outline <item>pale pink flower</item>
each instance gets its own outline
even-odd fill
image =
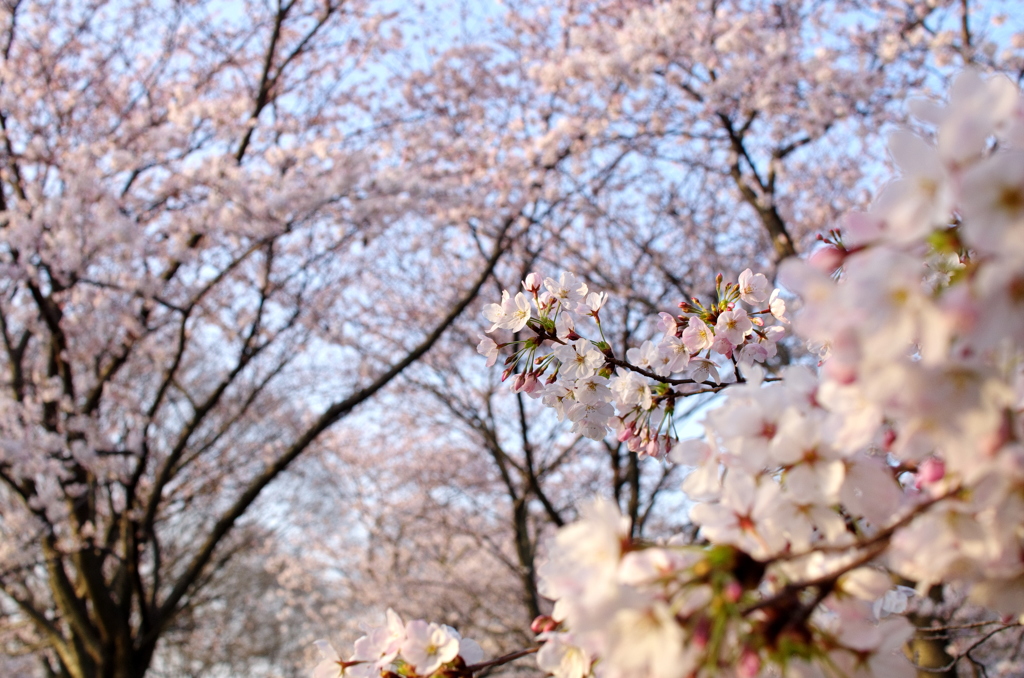
[[[527,324],[532,315],[531,304],[524,294],[520,292],[512,299],[507,290],[502,292],[502,300],[500,304],[487,304],[482,312],[485,317],[494,324],[487,330],[488,334],[499,328],[517,332],[523,329]]]
[[[589,674],[593,658],[585,649],[574,643],[574,637],[567,633],[544,633],[537,638],[545,642],[537,654],[537,663],[539,668],[546,673],[552,675],[556,678],[582,678]]]
[[[753,326],[745,310],[737,307],[730,311],[726,311],[719,315],[715,328],[715,332],[716,336],[725,337],[732,345],[737,346],[743,343],[745,336],[752,331]]]
[[[691,317],[688,322],[687,328],[683,330],[682,339],[685,345],[692,355],[710,347],[714,340],[714,335],[710,327],[700,319],[696,317]]]
[[[541,286],[541,279],[539,274],[535,272],[531,272],[526,277],[522,283],[523,289],[532,294],[538,292]]]
[[[607,300],[607,293],[603,292],[590,292],[586,297],[585,301],[578,304],[576,311],[578,314],[592,316],[596,317]]]
[[[642,375],[623,368],[618,368],[616,376],[611,379],[610,386],[612,391],[615,395],[618,408],[623,412],[638,406],[646,410],[652,406],[652,395],[648,381]]]
[[[593,376],[604,363],[604,355],[587,340],[581,338],[567,344],[559,346],[554,349],[554,354],[561,364],[559,374],[566,379],[579,379]]]
[[[669,374],[683,371],[688,365],[690,358],[690,354],[689,350],[680,338],[674,336],[674,326],[673,332],[664,338],[657,346],[657,351],[663,363],[658,368],[665,371],[663,372],[656,370],[658,374],[665,376]]]
[[[650,341],[648,340],[643,342],[639,348],[631,348],[627,350],[626,355],[628,362],[640,368],[653,370],[658,362],[658,354],[657,347]]]
[[[486,366],[490,367],[494,365],[499,355],[497,345],[490,337],[483,337],[477,347],[477,352],[487,358]]]
[[[764,301],[768,296],[769,283],[764,275],[760,273],[755,274],[748,268],[739,275],[738,280],[740,299],[745,302],[752,305],[756,305]]]
[[[933,228],[947,223],[953,204],[953,192],[942,160],[935,148],[910,132],[901,130],[893,133],[889,141],[889,150],[903,174],[901,178],[888,184],[881,193],[872,209],[873,213],[884,220],[886,228],[885,236],[898,243],[905,243],[925,235]]]
[[[587,297],[587,284],[578,281],[572,273],[564,271],[556,282],[553,278],[545,278],[544,285],[548,294],[557,301],[566,310],[574,309]]]
[[[658,331],[663,333],[666,337],[675,335],[677,327],[677,321],[675,316],[665,312],[660,312],[657,327]]]
[[[571,333],[575,331],[575,322],[572,316],[569,312],[563,312],[558,315],[556,322],[556,335],[559,339],[566,340]]]
[[[700,526],[702,535],[712,542],[733,544],[756,558],[761,559],[774,555],[783,547],[782,534],[773,523],[776,519],[776,509],[779,496],[779,486],[771,478],[761,478],[759,484],[756,478],[740,468],[731,468],[726,471],[720,503],[697,503],[690,511],[690,519]]]
[[[696,668],[699,651],[687,645],[685,635],[674,614],[664,603],[656,602],[645,607],[621,609],[612,619],[608,635],[608,650],[603,658],[605,674],[616,678],[682,678]]]
[[[314,643],[323,660],[313,669],[313,678],[341,678],[344,672],[342,665],[342,660],[334,648],[325,640],[318,640]]]
[[[771,295],[768,299],[768,309],[779,323],[786,323],[790,322],[785,316],[785,300],[778,296],[780,291],[777,288],[771,291]]]
[[[421,620],[412,620],[405,626],[406,638],[401,647],[401,654],[403,659],[413,666],[418,674],[426,676],[436,671],[443,665],[455,659],[459,651],[459,640],[443,626]]]
[[[1024,149],[997,153],[974,166],[964,173],[961,204],[964,237],[968,244],[987,253],[1004,256],[1012,255],[1019,266],[1024,259]]]
[[[608,402],[612,397],[612,392],[608,385],[608,381],[606,378],[596,375],[576,380],[573,388],[573,392],[575,400],[581,403],[591,404]]]

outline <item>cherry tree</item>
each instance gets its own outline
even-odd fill
[[[393,17],[361,2],[246,3],[235,13],[217,3],[135,2],[88,3],[26,2],[4,4],[0,77],[0,174],[2,393],[0,397],[0,634],[6,652],[35,654],[49,675],[141,677],[154,662],[169,667],[176,654],[155,661],[162,638],[183,638],[217,591],[227,590],[234,554],[252,548],[261,526],[248,516],[269,485],[302,455],[321,446],[324,434],[424,354],[471,302],[512,239],[530,223],[521,199],[491,210],[473,232],[480,249],[464,247],[465,229],[444,218],[444,204],[422,197],[414,168],[397,167],[386,150],[386,120],[374,118],[382,63],[401,46]],[[443,271],[420,259],[426,241],[451,253]],[[372,313],[392,319],[388,328],[369,322]]]

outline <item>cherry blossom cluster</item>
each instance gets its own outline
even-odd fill
[[[877,620],[892,584],[888,575],[873,567],[854,567],[832,580],[816,598],[806,599],[767,573],[766,565],[734,547],[719,545],[710,548],[677,544],[643,545],[630,541],[628,522],[612,504],[598,501],[584,507],[579,521],[557,533],[548,561],[540,570],[542,593],[557,601],[551,617],[540,620],[539,668],[559,678],[582,678],[588,675],[623,677],[733,676],[751,678],[782,665],[790,676],[816,676],[816,665],[830,666],[837,676],[914,676],[914,668],[896,651],[914,632],[909,622],[899,615]]]
[[[886,187],[870,214],[850,216],[843,228],[810,262],[788,262],[781,271],[784,284],[809,301],[795,322],[798,335],[821,346],[826,356],[814,397],[824,411],[829,445],[845,459],[872,456],[898,477],[904,496],[890,516],[904,515],[915,506],[914,518],[893,532],[886,555],[889,568],[908,579],[926,584],[953,580],[971,583],[975,600],[1013,617],[1024,613],[1024,564],[1021,560],[1024,475],[1022,408],[1024,404],[1024,101],[1018,87],[1003,77],[986,78],[969,71],[954,81],[946,107],[925,101],[911,101],[912,113],[935,128],[934,143],[905,131],[892,135],[889,148],[903,176]],[[867,492],[872,483],[844,476],[840,493]],[[839,265],[843,271],[838,285],[829,274]],[[878,530],[895,521],[871,519]]]
[[[658,336],[626,351],[625,359],[618,358],[604,337],[600,314],[608,295],[591,291],[571,273],[562,273],[558,280],[531,273],[522,283],[524,291],[512,296],[504,290],[501,302],[486,306],[483,314],[492,324],[487,333],[507,329],[517,337],[500,345],[486,336],[477,347],[492,366],[503,349],[512,348],[502,379],[512,378],[512,390],[538,398],[554,409],[560,420],[570,419],[573,431],[598,441],[614,426],[618,439],[638,454],[661,457],[670,449],[675,438],[672,422],[675,399],[720,388],[723,381],[734,380],[738,366],[763,362],[776,355],[776,343],[785,335],[785,303],[777,289],[771,290],[765,275],[746,269],[735,283],[724,283],[720,275],[716,282],[716,298],[705,306],[697,297],[679,304],[679,314],[661,313],[657,322]],[[576,331],[589,321],[596,325],[600,340],[586,339]],[[733,373],[721,376],[719,370],[724,363]],[[532,334],[528,339],[517,338],[524,330]]]
[[[400,675],[408,678],[429,676],[442,673],[452,675],[482,661],[484,652],[476,641],[464,638],[453,627],[414,619],[405,624],[399,615],[389,608],[386,612],[386,620],[383,626],[365,629],[366,634],[355,641],[353,655],[344,661],[327,641],[321,640],[316,643],[324,660],[314,669],[313,678],[379,678],[383,675],[396,677]]]
[[[779,280],[804,303],[793,318],[794,333],[818,354],[820,370],[792,364],[770,378],[762,365],[783,330],[765,319],[784,319],[784,308],[764,277],[745,271],[736,284],[718,285],[718,299],[706,308],[694,300],[680,304],[682,315],[661,314],[660,338],[630,349],[620,361],[605,342],[579,338],[575,325],[586,315],[598,322],[604,299],[565,273],[558,281],[531,276],[520,293],[484,310],[493,330],[532,331],[534,336],[499,345],[486,338],[479,347],[493,365],[501,348],[512,347],[505,376],[515,375],[512,388],[541,398],[586,436],[605,436],[615,400],[617,434],[633,450],[693,467],[682,487],[695,503],[689,514],[708,546],[633,544],[616,509],[600,503],[587,508],[580,522],[560,530],[541,574],[544,593],[556,602],[550,623],[541,627],[540,667],[559,678],[723,675],[870,676],[912,676],[916,670],[898,651],[914,630],[898,612],[894,575],[917,583],[920,590],[949,581],[969,588],[973,600],[1011,618],[1024,616],[1024,331],[1024,98],[1010,80],[967,72],[954,81],[947,106],[912,100],[911,111],[935,132],[928,138],[903,130],[890,138],[890,151],[903,175],[885,187],[869,213],[850,216],[809,259],[784,261]],[[666,425],[675,399],[720,385],[712,364],[731,359],[737,375],[723,404],[704,418],[704,438],[669,445]]]

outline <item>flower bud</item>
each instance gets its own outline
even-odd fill
[[[733,603],[738,602],[743,592],[742,586],[735,580],[730,580],[724,588],[723,595],[728,602]]]
[[[818,249],[810,256],[809,262],[813,267],[826,274],[831,274],[839,268],[843,264],[845,257],[845,253],[833,246],[829,245]]]
[[[544,633],[552,631],[558,627],[559,623],[551,617],[547,615],[541,615],[536,617],[531,624],[531,631],[537,634]]]
[[[532,272],[527,275],[525,279],[522,283],[523,288],[528,292],[534,294],[538,292],[541,286],[541,277],[536,272]]]
[[[929,458],[919,465],[915,483],[918,488],[941,480],[945,474],[945,466],[942,460],[935,458]]]
[[[743,650],[738,663],[736,675],[740,678],[755,678],[760,671],[761,667],[761,661],[757,652],[748,647]]]
[[[691,638],[691,642],[697,649],[702,650],[707,646],[710,636],[710,623],[708,619],[702,617],[697,623],[695,627]]]

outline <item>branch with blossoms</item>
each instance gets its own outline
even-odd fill
[[[819,354],[819,369],[792,364],[770,379],[760,364],[773,355],[787,318],[777,289],[769,295],[766,277],[745,270],[736,282],[716,281],[716,298],[705,305],[693,298],[657,319],[658,335],[616,358],[605,338],[599,315],[607,299],[566,272],[557,280],[530,274],[520,291],[484,308],[491,328],[533,335],[500,344],[486,337],[477,348],[493,366],[502,350],[511,350],[503,376],[515,390],[540,399],[581,434],[600,440],[614,427],[616,437],[640,456],[662,457],[693,469],[682,483],[702,543],[640,542],[630,537],[629,522],[612,503],[597,500],[582,507],[579,520],[558,530],[538,571],[540,590],[555,603],[551,616],[536,620],[538,666],[557,678],[750,678],[778,674],[808,678],[912,678],[919,668],[942,673],[1024,615],[1024,276],[1024,95],[1006,78],[965,73],[954,83],[947,106],[915,102],[915,115],[937,127],[935,147],[906,131],[891,136],[889,149],[904,175],[886,186],[869,214],[850,216],[807,261],[788,260],[781,266],[780,281],[805,302],[792,321],[793,333]],[[902,651],[917,631],[903,612],[915,590],[893,584],[909,581],[925,592],[936,584],[954,584],[987,614],[1005,621],[946,665],[914,666]],[[679,441],[672,421],[676,399],[724,385],[717,368],[729,360],[736,373],[723,404],[705,415],[703,438]],[[593,321],[598,339],[582,336]]]
[[[628,350],[625,361],[612,354],[601,328],[600,310],[606,299],[572,278],[528,278],[522,291],[484,309],[493,330],[532,330],[534,336],[500,345],[486,339],[478,347],[492,365],[501,349],[512,348],[503,378],[514,377],[512,388],[541,399],[586,436],[602,438],[611,426],[632,451],[693,467],[682,488],[695,503],[689,514],[708,546],[632,543],[615,508],[598,502],[586,508],[579,523],[560,530],[541,574],[542,589],[557,602],[551,625],[541,633],[540,668],[561,678],[595,675],[711,676],[727,670],[749,678],[771,667],[814,676],[913,675],[914,668],[899,651],[915,632],[906,618],[882,613],[896,577],[927,584],[952,581],[971,587],[973,601],[1004,615],[1023,613],[1024,568],[1019,561],[1021,516],[1011,500],[1024,484],[1020,459],[1024,313],[1019,292],[1024,284],[1024,104],[1017,89],[1005,80],[966,74],[958,82],[950,106],[922,113],[939,125],[937,150],[907,132],[892,136],[892,153],[907,176],[887,186],[870,214],[851,216],[807,262],[786,261],[781,281],[806,302],[793,321],[794,331],[821,358],[819,373],[795,364],[769,379],[760,366],[785,328],[764,320],[786,321],[781,302],[763,277],[746,270],[734,284],[718,279],[713,302],[684,301],[678,315],[660,314],[658,337]],[[738,370],[725,402],[706,416],[704,439],[678,441],[671,437],[673,402],[702,388],[722,386],[716,370],[724,358]],[[586,340],[576,328],[591,318],[601,339]]]
[[[344,661],[327,641],[319,640],[316,644],[324,660],[314,669],[313,678],[379,678],[384,677],[425,678],[429,676],[470,676],[477,671],[511,661],[530,652],[520,654],[484,663],[482,650],[475,640],[464,638],[452,627],[414,619],[406,623],[393,610],[387,609],[384,626],[367,628],[366,634],[355,641],[353,656]]]
[[[673,417],[677,398],[721,391],[729,385],[719,377],[719,361],[731,361],[734,383],[744,382],[736,367],[765,361],[777,354],[776,344],[784,335],[785,310],[778,288],[770,292],[766,277],[747,268],[734,283],[716,279],[716,298],[706,305],[696,298],[679,303],[679,314],[662,313],[657,324],[660,336],[626,352],[625,360],[616,356],[604,335],[600,313],[608,297],[604,292],[592,292],[571,273],[563,273],[558,280],[531,273],[522,284],[524,291],[512,296],[504,290],[501,302],[486,306],[483,314],[492,324],[487,333],[505,329],[516,334],[529,329],[534,336],[499,344],[485,337],[477,348],[493,366],[502,350],[512,349],[501,379],[512,379],[512,390],[538,398],[555,409],[559,420],[570,419],[573,431],[598,441],[614,426],[619,441],[642,456],[662,457],[670,451],[676,438]],[[585,323],[592,322],[601,338],[589,340],[579,334]]]

